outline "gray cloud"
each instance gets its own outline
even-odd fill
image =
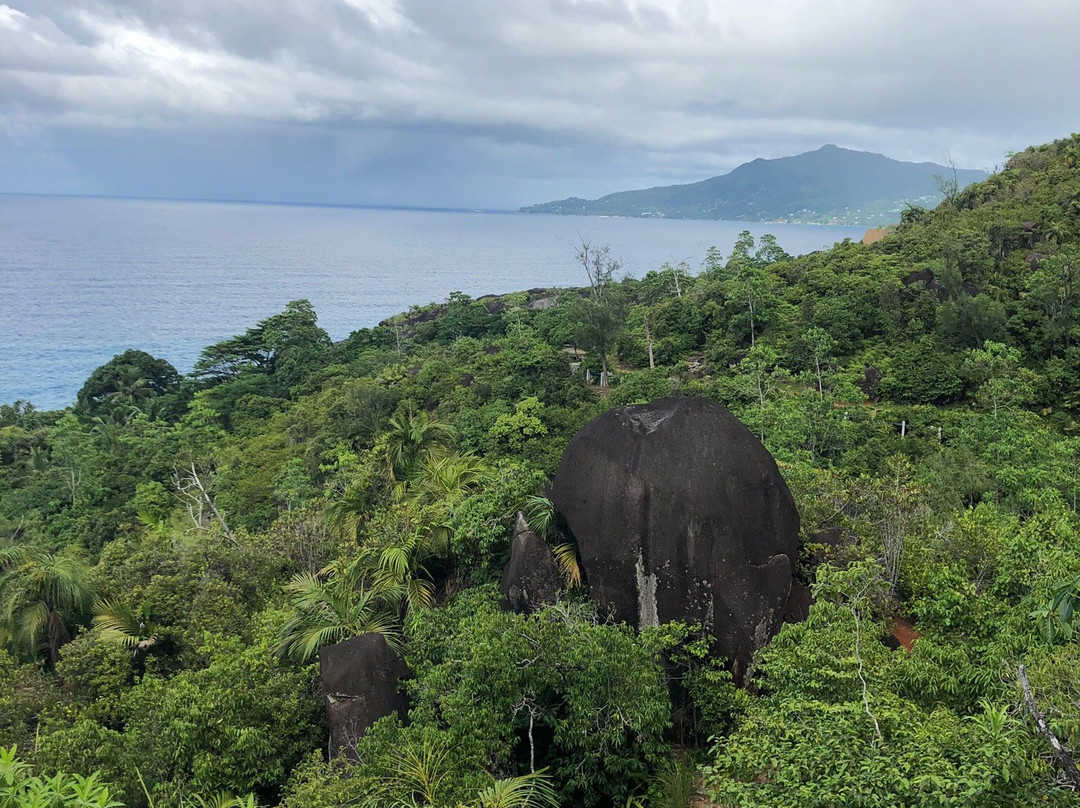
[[[781,156],[832,142],[907,159],[944,160],[947,151],[962,165],[992,167],[1010,150],[1066,134],[1077,125],[1080,7],[1074,0],[910,2],[768,0],[742,4],[694,0],[501,0],[489,4],[454,0],[184,0],[11,0],[0,8],[0,105],[4,191],[115,193],[395,204],[511,206],[573,193],[590,196],[626,187],[700,179],[759,156]]]

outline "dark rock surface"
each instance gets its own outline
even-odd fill
[[[1041,262],[1048,258],[1049,256],[1045,254],[1033,251],[1028,253],[1025,259],[1031,268],[1033,270],[1037,270]]]
[[[815,565],[819,565],[834,559],[843,547],[852,543],[851,539],[847,536],[842,528],[834,526],[830,526],[816,532],[807,542],[810,552],[810,560]]]
[[[667,398],[652,403],[608,411],[582,428],[567,446],[552,485],[552,500],[573,531],[592,597],[616,618],[641,628],[672,620],[701,623],[718,638],[716,652],[728,657],[738,680],[744,675],[753,653],[779,629],[788,601],[798,544],[799,518],[790,493],[769,453],[742,423],[714,401],[696,398]]]
[[[867,395],[869,401],[874,402],[880,401],[880,396],[877,391],[877,387],[883,377],[882,372],[872,365],[864,369],[863,379],[856,381],[857,386]]]
[[[917,282],[921,282],[929,288],[935,288],[929,285],[935,282],[935,277],[933,271],[929,268],[923,268],[923,269],[911,272],[902,279],[902,283],[907,287]],[[940,289],[940,285],[934,290]]]
[[[400,681],[411,674],[402,659],[381,634],[368,633],[320,650],[320,668],[323,692],[326,699],[330,735],[329,750],[332,756],[343,750],[349,759],[356,759],[356,742],[373,723],[383,717],[396,713],[404,717],[408,705],[400,689]]]
[[[810,608],[813,602],[813,597],[810,588],[799,584],[794,584],[791,589],[786,606],[783,621],[789,623],[797,623],[805,621],[808,617]]]
[[[504,568],[499,587],[503,597],[503,607],[510,610],[527,613],[537,611],[548,605],[556,603],[564,583],[556,561],[548,544],[530,529],[523,515],[519,513],[516,521],[509,560]]]
[[[936,278],[932,270],[928,268],[909,273],[901,282],[906,286],[910,286],[917,282],[923,283],[926,289],[934,293],[939,301],[943,302],[948,299],[949,295],[946,291],[940,279]],[[967,282],[962,282],[959,289],[971,297],[980,294],[980,288],[974,284]]]

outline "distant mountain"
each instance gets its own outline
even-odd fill
[[[913,163],[897,161],[878,154],[828,146],[800,155],[769,160],[757,159],[739,166],[729,173],[694,183],[614,193],[595,200],[573,198],[520,208],[524,213],[713,219],[740,221],[779,221],[848,224],[884,224],[899,221],[900,213],[907,204],[932,207],[942,200],[936,177],[951,183],[954,169],[933,163]],[[955,178],[960,189],[987,178],[987,172],[957,168]]]

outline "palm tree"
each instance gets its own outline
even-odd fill
[[[441,797],[443,783],[451,772],[449,750],[445,742],[438,738],[425,737],[421,740],[411,738],[372,768],[377,772],[374,791],[361,801],[362,808],[425,808],[445,803],[445,797]],[[459,803],[459,808],[558,808],[559,801],[545,769],[521,776],[499,779],[492,778],[491,786],[477,793],[476,798],[466,803]]]
[[[420,459],[412,458],[410,476],[395,483],[389,507],[381,513],[358,561],[369,570],[371,579],[386,594],[394,593],[399,602],[402,616],[407,609],[428,607],[435,599],[435,586],[426,564],[434,559],[449,557],[451,547],[451,530],[448,523],[456,506],[491,477],[491,472],[481,459],[471,453],[449,453],[434,451],[430,445]],[[365,487],[348,490],[330,509],[331,517],[354,536],[373,507]],[[424,431],[434,422],[427,421]],[[411,423],[422,419],[418,415]]]
[[[369,547],[363,557],[365,561],[372,570],[374,580],[383,591],[396,593],[400,603],[402,615],[407,609],[424,608],[433,604],[435,597],[435,587],[425,563],[432,559],[448,557],[450,546],[451,531],[445,524],[433,524],[404,529],[394,533],[382,544]]]
[[[33,545],[12,544],[0,548],[0,639],[18,653],[28,656],[44,653],[49,666],[54,667],[59,658],[59,648],[71,639],[66,622],[86,613],[95,598],[89,579],[87,564],[73,555],[47,552]]]
[[[491,479],[491,472],[482,459],[470,452],[463,453],[431,454],[426,456],[413,477],[411,492],[407,496],[426,505],[440,505],[445,508],[451,508],[470,493]]]
[[[473,805],[477,808],[540,808],[544,805],[548,808],[557,808],[559,804],[557,795],[547,775],[542,770],[519,776],[494,780],[491,786],[479,793]]]
[[[384,605],[385,591],[365,580],[363,567],[355,562],[331,566],[318,575],[305,572],[298,573],[287,586],[296,615],[283,627],[276,649],[281,658],[306,663],[316,655],[322,646],[335,644],[366,633],[380,633],[394,646],[398,646],[398,627]],[[319,577],[324,573],[329,577]]]
[[[414,414],[411,410],[400,416],[395,416],[389,420],[390,428],[385,437],[385,455],[388,477],[392,483],[407,482],[414,477],[427,454],[439,453],[443,440],[450,440],[454,438],[455,433],[452,427],[432,418],[424,410]]]
[[[331,503],[327,509],[326,514],[330,526],[355,541],[361,526],[368,518],[374,506],[374,502],[369,487],[364,484],[350,484],[338,499]]]
[[[411,796],[405,804],[432,806],[436,805],[442,782],[451,773],[448,765],[449,751],[444,743],[425,738],[420,742],[407,742],[403,749],[394,752],[391,756],[387,773],[389,777],[385,784],[389,789],[404,790]]]
[[[155,395],[150,380],[136,373],[126,376],[117,382],[116,389],[107,398],[113,402],[124,403],[135,406],[144,400]]]
[[[1047,237],[1053,240],[1056,246],[1060,247],[1062,243],[1068,239],[1069,235],[1069,226],[1064,216],[1059,209],[1056,216],[1045,222],[1043,226],[1043,230]]]
[[[519,518],[524,518],[528,526],[549,543],[562,536],[558,523],[558,517],[553,503],[546,497],[539,495],[531,495],[526,498],[523,510],[519,512]],[[569,589],[582,584],[582,568],[576,542],[570,539],[552,546],[552,551],[560,571],[563,575]]]
[[[99,629],[102,639],[118,644],[130,650],[133,657],[137,658],[146,653],[157,644],[157,627],[151,622],[149,605],[145,603],[136,608],[128,604],[105,600],[96,602],[93,609],[94,616],[92,623],[95,628]]]

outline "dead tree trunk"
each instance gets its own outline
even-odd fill
[[[653,348],[653,344],[650,333],[647,315],[644,319],[644,331],[647,345],[649,360],[649,369],[655,369]]]
[[[1067,779],[1076,790],[1080,790],[1080,773],[1069,751],[1062,744],[1050,728],[1044,716],[1038,707],[1033,695],[1027,676],[1025,666],[1021,664],[1018,670],[1018,676],[1022,688],[1025,704],[1034,721],[1040,733],[1046,740],[1050,746],[1054,757]]]
[[[189,514],[198,528],[205,529],[204,508],[209,510],[231,542],[237,544],[236,537],[227,524],[223,516],[217,507],[208,485],[198,473],[195,463],[191,461],[189,468],[185,470],[185,475],[182,479],[179,473],[174,473],[173,478],[174,486],[187,503]]]

